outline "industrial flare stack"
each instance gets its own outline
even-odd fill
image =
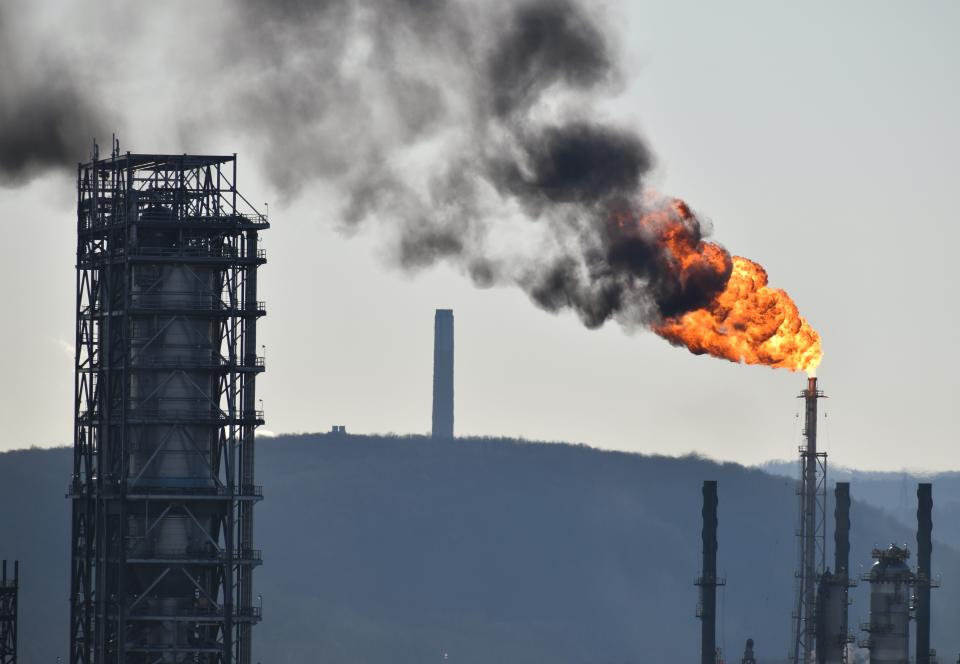
[[[8,561],[4,560],[0,564],[0,664],[17,664],[18,658],[18,615],[19,593],[19,561],[13,561],[12,575],[8,575]]]
[[[793,617],[793,644],[791,656],[793,664],[812,664],[814,660],[816,639],[816,627],[815,612],[817,596],[817,582],[825,571],[826,489],[826,453],[817,450],[817,401],[825,396],[818,388],[816,377],[809,377],[806,389],[799,396],[804,400],[805,408],[804,431],[805,445],[800,448],[801,480],[799,489],[800,503],[800,516],[798,530],[800,558],[796,575],[797,581],[795,611]]]
[[[253,507],[263,494],[254,481],[254,431],[264,421],[255,396],[256,377],[265,369],[257,350],[257,321],[266,311],[257,297],[257,269],[266,261],[257,241],[269,222],[237,191],[236,157],[121,153],[115,144],[110,157],[79,165],[77,211],[76,373],[74,463],[69,493],[73,504],[70,664],[148,664],[172,662],[251,664],[251,628],[261,617],[253,602],[252,573],[262,558],[253,545]]]

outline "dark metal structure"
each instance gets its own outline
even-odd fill
[[[754,654],[754,642],[752,638],[748,638],[746,641],[744,654],[741,660],[741,664],[757,664]]]
[[[433,391],[432,432],[433,438],[452,438],[454,434],[454,324],[453,311],[448,309],[437,309],[435,315]]]
[[[109,157],[101,159],[95,146],[92,161],[78,166],[74,467],[69,491],[73,514],[72,531],[70,664],[251,663],[251,628],[262,616],[252,600],[252,571],[262,558],[253,545],[253,506],[263,495],[254,482],[254,434],[264,415],[256,407],[255,382],[265,363],[257,353],[257,319],[266,312],[257,297],[257,270],[266,260],[257,240],[269,222],[236,189],[236,157],[121,153],[116,142]]]
[[[718,504],[717,481],[703,481],[702,536],[702,567],[701,576],[696,579],[695,583],[700,589],[700,599],[696,615],[701,619],[701,664],[716,664],[717,658],[716,635],[716,603],[717,587],[724,585],[725,581],[717,577],[717,526],[718,522],[717,511]]]
[[[855,640],[849,633],[849,589],[857,584],[849,578],[850,484],[845,482],[837,482],[835,489],[835,519],[834,546],[835,556],[833,573],[828,569],[821,577],[818,589],[816,617],[817,624],[816,643],[816,664],[847,664],[847,646]]]
[[[800,508],[798,533],[799,565],[796,575],[796,607],[793,617],[793,644],[791,656],[793,664],[813,664],[816,645],[816,624],[815,613],[818,581],[825,570],[826,550],[825,542],[826,520],[826,484],[827,454],[817,450],[817,401],[825,396],[818,388],[816,377],[808,377],[807,389],[799,395],[805,402],[804,436],[805,444],[800,447],[801,479],[798,491]]]
[[[936,658],[936,653],[930,646],[931,604],[931,589],[934,585],[931,574],[932,534],[932,484],[919,482],[917,492],[918,503],[917,514],[918,523],[917,536],[917,568],[914,583],[914,612],[916,624],[916,651],[915,660],[916,664],[932,664]]]
[[[909,627],[911,607],[911,596],[910,587],[916,579],[906,563],[910,555],[908,548],[892,545],[886,549],[875,549],[871,554],[876,560],[869,573],[862,577],[870,582],[870,621],[861,625],[861,629],[869,634],[868,638],[859,640],[859,646],[870,650],[869,660],[871,664],[909,664]]]
[[[0,664],[17,664],[18,607],[19,579],[19,561],[14,561],[13,565],[12,576],[8,576],[8,564],[5,559],[1,564],[0,579]]]

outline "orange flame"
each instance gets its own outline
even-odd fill
[[[822,358],[820,336],[800,314],[796,305],[785,291],[769,287],[767,274],[763,267],[745,258],[734,256],[729,277],[723,290],[705,307],[665,319],[654,325],[652,330],[674,344],[686,346],[694,354],[706,354],[731,361],[806,372],[813,375]],[[687,272],[700,266],[710,266],[718,272],[731,259],[720,245],[702,241],[692,246],[675,240],[683,234],[683,222],[693,217],[684,203],[674,200],[670,210],[650,213],[639,220],[640,228],[653,226],[659,229],[661,244],[676,261],[682,281]],[[674,222],[663,226],[673,216]]]

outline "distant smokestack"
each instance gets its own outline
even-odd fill
[[[434,355],[432,434],[433,438],[454,438],[454,324],[453,311],[448,309],[437,309],[435,316],[435,332]]]
[[[702,536],[703,555],[701,576],[695,582],[700,588],[700,603],[698,614],[701,619],[701,664],[716,664],[716,587],[724,582],[717,579],[717,510],[718,502],[716,481],[703,481]]]
[[[846,482],[837,482],[835,489],[835,574],[848,576],[849,555],[850,507],[850,484]]]
[[[930,608],[932,535],[932,485],[928,483],[919,483],[917,491],[918,502],[917,517],[918,521],[917,538],[917,574],[915,584],[916,655],[916,664],[931,664],[930,631]]]

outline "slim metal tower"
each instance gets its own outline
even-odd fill
[[[17,664],[18,603],[19,583],[19,561],[14,561],[12,576],[8,576],[8,565],[6,560],[3,560],[0,575],[0,664]]]
[[[703,494],[702,523],[702,567],[701,576],[697,578],[695,583],[700,589],[700,599],[696,615],[701,619],[701,664],[716,664],[717,657],[716,636],[716,588],[726,583],[717,577],[717,526],[718,522],[717,513],[718,501],[716,481],[704,481],[702,490]]]
[[[435,315],[433,391],[432,432],[433,438],[452,438],[454,434],[454,326],[453,311],[448,309],[437,309]]]
[[[110,158],[101,159],[95,146],[92,161],[78,166],[74,470],[68,496],[73,499],[70,664],[251,663],[251,627],[262,617],[252,600],[252,570],[262,559],[253,545],[253,505],[263,497],[254,482],[254,433],[264,414],[256,408],[255,381],[265,364],[257,352],[256,324],[265,307],[257,298],[257,268],[266,262],[257,235],[270,225],[236,189],[236,156],[121,154],[115,142]]]
[[[798,529],[799,567],[796,573],[796,607],[793,617],[793,644],[791,656],[793,664],[813,664],[816,642],[816,627],[815,612],[817,593],[817,582],[825,570],[826,486],[827,454],[817,450],[817,400],[826,396],[818,389],[816,377],[808,377],[807,389],[798,396],[805,401],[804,445],[799,448],[801,477],[798,491],[800,512]]]
[[[918,505],[917,512],[918,523],[917,536],[917,567],[914,592],[914,608],[916,624],[916,651],[915,660],[916,664],[932,664],[936,654],[930,647],[931,603],[931,588],[937,585],[932,582],[931,569],[932,539],[932,485],[928,483],[919,483],[917,490]]]

